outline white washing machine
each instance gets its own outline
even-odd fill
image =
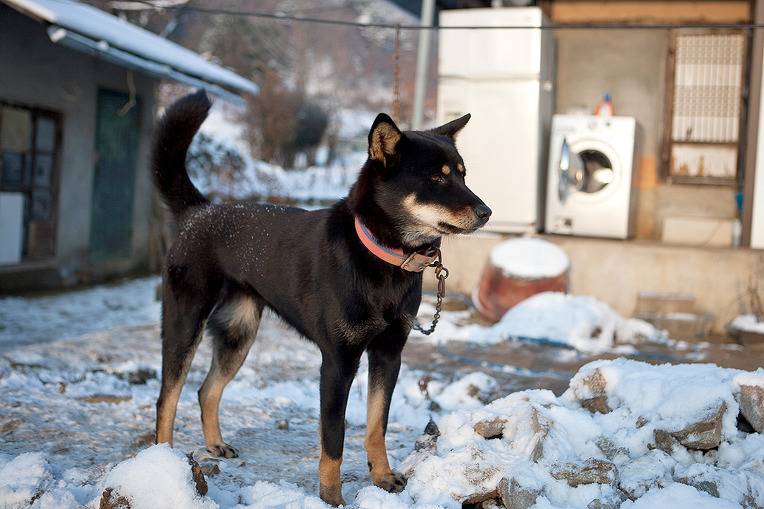
[[[633,194],[635,174],[633,170],[637,137],[637,126],[634,118],[617,116],[606,118],[583,115],[555,115],[552,122],[547,190],[545,228],[548,233],[615,238],[625,239],[632,235],[635,198]]]

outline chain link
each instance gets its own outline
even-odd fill
[[[449,271],[442,263],[440,249],[437,250],[438,258],[430,266],[435,268],[435,275],[438,281],[437,288],[435,311],[432,322],[429,328],[425,329],[414,319],[412,326],[413,329],[425,335],[429,335],[434,332],[440,318],[443,300],[445,296],[445,281],[449,275]]]

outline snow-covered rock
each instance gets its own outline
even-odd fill
[[[521,302],[507,312],[498,323],[490,327],[473,326],[467,329],[469,340],[481,343],[492,344],[515,338],[534,338],[569,345],[581,351],[596,353],[613,349],[616,343],[666,342],[666,335],[645,321],[623,318],[605,303],[592,297],[565,294],[556,292],[543,292]]]
[[[578,508],[667,507],[666,500],[679,496],[701,507],[761,507],[764,503],[764,449],[758,450],[764,443],[762,434],[740,432],[736,426],[742,382],[751,386],[764,381],[764,370],[750,373],[711,365],[654,365],[622,359],[597,361],[584,366],[571,381],[568,391],[559,397],[545,390],[530,390],[514,393],[470,412],[455,412],[442,418],[436,450],[415,459],[405,494],[417,504],[438,504],[449,507],[490,498],[510,500],[519,507]],[[596,397],[606,398],[607,412],[592,413],[581,403]],[[660,447],[655,440],[660,431],[674,441],[671,448]],[[713,446],[718,452],[701,452]]]
[[[173,509],[181,507],[191,509],[209,509],[218,508],[217,504],[205,496],[207,489],[206,482],[200,490],[200,481],[192,474],[192,466],[186,456],[165,444],[159,444],[143,450],[135,456],[116,465],[105,477],[102,484],[109,493],[101,495],[110,501],[123,497],[128,500],[130,509]],[[202,476],[201,483],[205,482]]]

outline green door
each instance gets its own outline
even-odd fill
[[[132,222],[136,166],[138,154],[139,119],[139,105],[134,103],[129,109],[125,108],[130,99],[127,94],[103,89],[99,89],[97,101],[95,146],[96,155],[91,214],[90,243],[90,256],[93,261],[98,262],[129,258],[132,250]]]

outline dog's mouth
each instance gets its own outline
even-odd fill
[[[442,234],[446,235],[453,234],[466,234],[471,233],[475,231],[479,228],[479,224],[471,228],[465,228],[461,227],[448,223],[442,222],[438,222],[436,229]]]

